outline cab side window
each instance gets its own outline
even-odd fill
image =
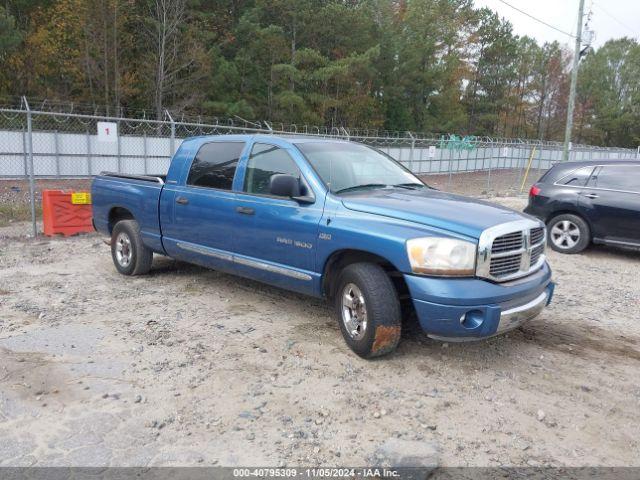
[[[231,190],[234,176],[240,156],[246,143],[240,142],[212,142],[202,145],[192,162],[187,181],[187,185],[220,189],[227,190]]]
[[[585,186],[590,177],[594,167],[590,166],[588,167],[583,167],[578,169],[566,176],[561,179],[556,183],[560,185],[581,186]]]
[[[640,166],[611,165],[613,166],[607,166],[597,167],[588,184],[589,187],[640,193]]]
[[[253,147],[247,164],[244,183],[244,191],[248,193],[266,195],[270,195],[270,181],[272,176],[278,174],[284,174],[291,175],[297,178],[301,179],[301,174],[295,162],[285,150],[279,147],[266,144],[256,143]]]

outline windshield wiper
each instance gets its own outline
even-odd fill
[[[389,186],[385,184],[375,183],[370,183],[368,184],[363,184],[349,187],[345,188],[335,191],[336,194],[342,193],[359,189],[366,188],[380,188],[380,187],[384,188]]]
[[[420,188],[429,188],[425,185],[420,183],[411,182],[409,183],[402,183],[394,185],[393,186],[395,187],[411,189]]]

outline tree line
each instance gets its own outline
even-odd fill
[[[472,0],[6,0],[0,11],[0,97],[23,96],[128,110],[150,110],[161,118],[165,109],[190,115],[262,119],[287,123],[336,126],[562,140],[569,87],[571,52],[568,46],[557,42],[540,44],[530,37],[514,34],[511,24],[489,9],[475,8]],[[575,117],[574,142],[631,147],[640,144],[640,45],[634,39],[622,38],[608,42],[582,59]]]

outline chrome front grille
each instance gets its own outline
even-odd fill
[[[532,227],[530,237],[531,235],[531,245],[536,245],[541,243],[544,239],[545,231],[544,227],[536,227],[538,228],[533,228]]]
[[[531,254],[530,265],[531,267],[535,266],[538,262],[541,256],[543,255],[545,246],[544,244],[540,244],[535,247],[531,250]]]
[[[522,258],[522,254],[516,254],[503,257],[493,258],[490,264],[490,274],[494,277],[500,277],[506,275],[512,274],[518,272],[520,269]]]
[[[517,250],[522,247],[523,235],[521,231],[507,234],[499,237],[495,239],[492,245],[492,254],[502,253],[503,252]]]
[[[484,231],[480,238],[478,247],[477,276],[483,277],[500,282],[516,279],[530,274],[537,270],[543,265],[545,257],[544,253],[546,232],[544,227],[538,222],[526,219],[496,226]]]

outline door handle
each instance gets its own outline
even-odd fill
[[[247,207],[236,207],[236,211],[241,214],[250,215],[254,215],[255,211],[253,208]]]
[[[189,201],[187,198],[183,197],[177,197],[176,199],[176,203],[183,205],[185,205],[189,203]]]
[[[583,195],[586,197],[592,199],[594,199],[600,197],[596,194],[592,193],[588,193]]]

